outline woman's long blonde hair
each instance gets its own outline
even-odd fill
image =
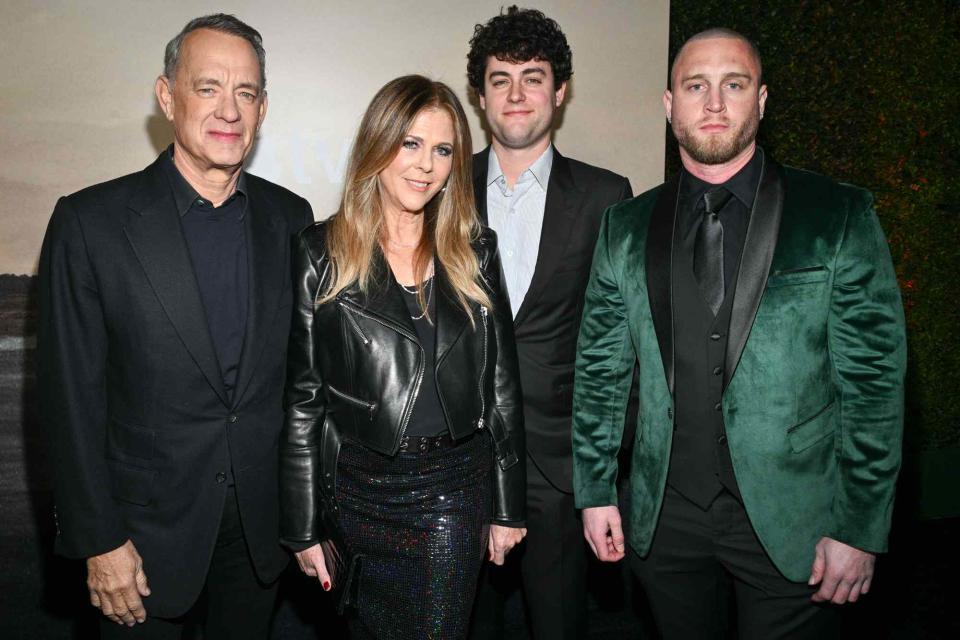
[[[364,114],[351,153],[340,208],[327,227],[327,246],[333,271],[329,286],[322,292],[317,302],[325,303],[356,281],[363,292],[369,290],[374,263],[386,234],[378,178],[378,174],[393,161],[418,114],[425,109],[438,109],[450,114],[454,130],[452,169],[445,188],[428,203],[424,211],[424,230],[415,254],[414,266],[415,282],[423,282],[432,256],[441,264],[460,304],[471,317],[470,301],[490,307],[490,301],[480,282],[479,264],[471,245],[480,228],[475,206],[471,172],[472,144],[468,122],[459,100],[447,85],[418,75],[408,75],[392,80],[377,92]],[[419,297],[422,310],[427,311],[422,290]]]

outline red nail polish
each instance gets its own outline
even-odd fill
[[[329,591],[330,589],[330,585],[329,581],[325,581],[324,580],[323,585],[324,590]]]

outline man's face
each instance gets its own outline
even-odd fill
[[[502,61],[490,55],[487,60],[484,79],[484,94],[480,96],[480,104],[485,112],[487,122],[496,141],[509,149],[524,149],[535,146],[549,138],[552,127],[554,112],[562,103],[565,94],[566,82],[554,89],[554,78],[551,63],[535,59],[521,63]]]
[[[252,46],[243,38],[207,29],[199,29],[188,34],[184,39],[173,85],[165,76],[158,79],[156,89],[158,99],[168,119],[173,122],[176,149],[195,171],[204,172],[216,169],[229,171],[238,168],[251,150],[257,131],[266,113],[267,101],[262,87],[259,63]]]
[[[667,116],[672,122],[672,129],[680,145],[681,153],[702,164],[712,165],[725,164],[753,146],[767,95],[766,85],[759,86],[760,72],[758,63],[747,44],[739,39],[719,37],[693,41],[686,45],[675,63],[671,78],[672,90],[664,92],[663,101]]]

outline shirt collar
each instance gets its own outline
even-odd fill
[[[554,156],[554,149],[551,143],[541,155],[527,170],[532,174],[542,189],[546,192],[551,172]],[[487,179],[486,184],[488,186],[503,176],[503,172],[500,166],[496,153],[491,146],[488,156]]]
[[[763,163],[763,150],[758,146],[756,151],[746,165],[732,177],[722,184],[712,184],[701,180],[683,168],[683,190],[686,197],[695,202],[699,200],[706,191],[718,187],[723,187],[727,189],[741,202],[749,209],[752,209]]]
[[[173,194],[178,213],[182,218],[194,204],[210,207],[210,202],[202,198],[183,176],[173,161],[173,144],[171,144],[161,156],[161,163],[167,175]],[[235,192],[220,207],[225,205],[235,198],[241,195],[246,201],[247,191],[245,172],[241,170]],[[241,207],[240,220],[245,214],[246,207]]]

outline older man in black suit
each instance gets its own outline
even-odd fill
[[[41,255],[39,353],[43,419],[52,451],[58,519],[57,552],[86,560],[91,603],[103,611],[103,637],[178,638],[183,624],[195,618],[205,620],[205,638],[266,638],[275,595],[275,581],[288,559],[278,545],[277,438],[283,419],[281,399],[291,307],[290,236],[312,220],[311,208],[303,198],[241,170],[267,110],[261,34],[232,16],[218,14],[192,20],[167,46],[164,73],[155,84],[160,107],[173,125],[175,142],[146,170],[83,190],[59,200],[51,219]]]

